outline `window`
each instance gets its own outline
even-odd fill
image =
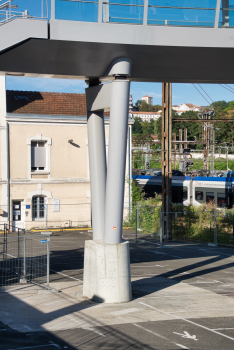
[[[31,179],[38,171],[40,175],[41,173],[49,175],[48,176],[49,179],[50,177],[51,161],[50,162],[51,156],[51,151],[52,139],[41,134],[39,134],[34,136],[27,139],[28,153],[28,178]]]
[[[42,141],[32,141],[31,144],[31,171],[44,170],[46,169],[46,146],[45,148],[46,143]]]
[[[40,219],[44,219],[45,217],[45,197],[41,196],[36,196],[32,198],[32,218],[35,220]]]
[[[226,207],[227,205],[226,197],[225,193],[218,193],[217,195],[218,199],[217,197],[218,201],[218,207],[223,208],[221,207]]]
[[[206,203],[209,203],[214,200],[214,192],[206,192]]]
[[[195,191],[195,198],[198,202],[203,200],[203,191]]]
[[[183,200],[187,200],[188,198],[188,194],[187,187],[183,186]]]

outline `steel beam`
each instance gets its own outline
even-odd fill
[[[196,122],[205,123],[208,121],[205,119],[191,119],[179,118],[175,118],[177,119],[172,119],[172,122]],[[234,122],[234,119],[226,118],[222,118],[224,119],[210,119],[211,124],[212,123],[219,122]]]
[[[171,106],[172,96],[172,83],[162,83],[162,226],[163,238],[169,240],[172,236],[171,206],[172,192],[172,157],[171,153],[172,135],[172,110]]]

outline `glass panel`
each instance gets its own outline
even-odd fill
[[[217,198],[218,196],[218,207],[226,207],[227,205],[226,194],[224,193],[218,193]]]
[[[164,25],[183,26],[199,26],[212,27],[214,26],[216,5],[216,0],[173,0],[169,1],[159,0],[149,0],[148,19],[148,24]]]
[[[185,201],[188,197],[187,191],[187,187],[183,187],[183,198]]]
[[[214,192],[206,192],[206,202],[209,203],[214,200]]]
[[[98,18],[98,1],[91,1],[87,0],[75,1],[59,0],[55,0],[55,19],[68,20],[78,21],[93,22],[97,22]]]
[[[172,189],[172,203],[182,203],[183,201],[183,188],[179,186],[177,187],[173,186]]]
[[[45,213],[44,208],[44,197],[39,197],[39,218],[44,218],[44,211]]]
[[[37,197],[33,197],[32,200],[32,217],[33,219],[37,218]]]
[[[219,27],[234,27],[234,0],[222,0],[221,3],[220,13],[219,20]]]
[[[203,192],[201,191],[195,191],[195,198],[198,202],[199,201],[203,200]]]
[[[138,24],[143,24],[144,2],[143,0],[123,0],[119,1],[119,0],[115,1],[111,0],[110,2],[103,2],[103,22],[129,23]]]

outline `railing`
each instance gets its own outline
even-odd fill
[[[88,22],[111,23],[165,26],[194,27],[221,28],[234,27],[234,0],[171,0],[166,2],[162,0],[95,0],[97,1],[90,0],[0,0],[0,25],[17,18],[46,19],[46,20],[53,19]]]
[[[51,0],[0,0],[0,25],[4,24],[17,18],[40,19],[49,19],[49,8],[48,3]]]
[[[163,0],[103,0],[96,1],[84,0],[52,0],[52,6],[54,6],[55,19],[82,21],[88,22],[111,23],[121,23],[147,25],[168,26],[211,27],[234,27],[234,0],[218,0],[171,0],[166,2]]]

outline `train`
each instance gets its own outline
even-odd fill
[[[172,202],[182,204],[186,206],[191,205],[197,206],[203,203],[208,203],[212,201],[220,208],[226,208],[231,209],[234,205],[234,177],[201,177],[179,176],[172,176]],[[143,189],[146,198],[155,196],[155,193],[160,194],[161,192],[162,180],[162,176],[134,175],[131,178]]]

